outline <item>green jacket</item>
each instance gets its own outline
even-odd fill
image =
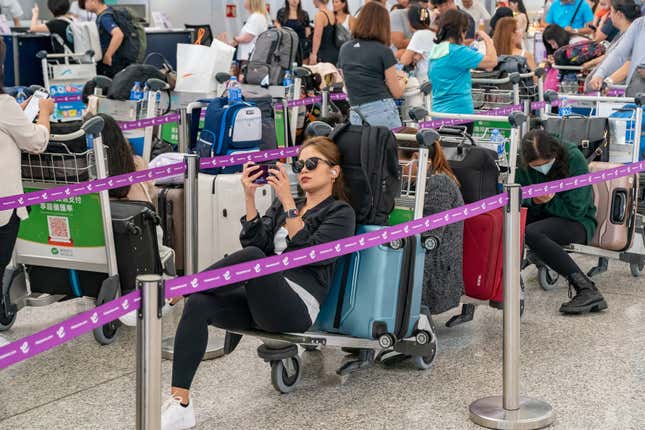
[[[531,199],[524,199],[524,206],[528,206],[530,212],[534,212],[538,215],[549,215],[563,218],[579,222],[584,226],[587,234],[587,243],[590,243],[597,227],[597,222],[595,217],[596,211],[593,198],[593,191],[591,185],[555,194],[554,198],[545,204],[535,205]],[[569,156],[569,176],[571,177],[589,173],[587,163],[582,153],[574,144],[567,143],[563,144]],[[516,174],[517,182],[523,186],[549,182],[546,176],[529,167],[518,167]]]

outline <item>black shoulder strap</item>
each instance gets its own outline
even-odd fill
[[[335,314],[334,319],[333,327],[337,329],[341,327],[340,326],[342,316],[342,312],[344,304],[344,300],[347,288],[347,284],[349,276],[349,271],[351,264],[351,256],[348,256],[339,261],[344,265],[343,270],[339,292],[338,300]]]
[[[579,0],[578,4],[573,15],[569,24],[569,26],[572,26],[576,18],[580,8],[585,0]]]
[[[373,219],[374,217],[376,201],[375,200],[375,191],[372,187],[373,183],[372,179],[376,172],[375,171],[376,167],[371,156],[372,151],[370,151],[370,142],[375,128],[370,126],[362,126],[361,133],[361,144],[360,154],[361,160],[361,167],[364,175],[367,180],[368,191],[371,197],[371,207],[369,211],[369,219]],[[378,149],[381,151],[382,147]]]

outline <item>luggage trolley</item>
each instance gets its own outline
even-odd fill
[[[559,71],[559,79],[558,92],[566,94],[577,95],[584,94],[584,87],[587,74],[583,70],[582,66],[575,66],[553,65],[553,68]]]
[[[340,348],[348,352],[355,352],[358,359],[346,362],[336,373],[342,376],[373,365],[376,350],[381,354],[391,351],[413,357],[416,368],[423,370],[431,368],[436,357],[437,349],[437,339],[433,322],[429,310],[421,305],[421,288],[417,289],[418,297],[411,298],[411,306],[420,307],[417,321],[402,322],[403,327],[412,327],[400,339],[392,333],[382,333],[376,338],[356,337],[324,331],[319,327],[326,327],[334,317],[329,315],[335,315],[341,282],[335,282],[326,301],[321,305],[321,311],[312,331],[304,333],[289,333],[275,334],[257,330],[233,331],[239,334],[259,338],[263,343],[258,349],[258,355],[270,364],[272,384],[276,390],[282,393],[288,393],[294,390],[299,382],[302,371],[302,363],[298,353],[298,345],[311,352],[321,346]],[[428,158],[428,149],[440,136],[433,130],[424,130],[415,136],[411,135],[406,138],[418,142],[419,159],[414,161],[404,160],[404,166],[410,167],[410,163],[417,163],[416,191],[411,185],[413,175],[408,174],[407,179],[402,185],[403,199],[410,204],[414,203],[414,219],[421,218],[423,214]],[[416,238],[412,243],[417,247],[416,253],[422,255],[436,247],[436,241],[426,234]],[[309,135],[327,135],[332,131],[330,126],[320,122],[314,122],[307,129]],[[396,252],[403,252],[404,241],[396,241],[378,248],[390,249]],[[421,283],[424,257],[422,262],[415,266],[415,272],[421,272]],[[379,227],[359,227],[359,231],[374,229]],[[360,278],[360,268],[350,278],[356,276]],[[355,254],[350,258],[358,258],[364,251]],[[354,294],[347,290],[344,294]]]
[[[617,97],[587,96],[566,96],[569,101],[591,108],[591,113],[600,116],[610,115],[612,111],[621,110],[632,113],[625,118],[616,118],[610,119],[611,139],[609,146],[610,162],[625,163],[638,162],[642,156],[640,152],[640,141],[642,132],[643,106],[645,102],[645,94],[638,94],[635,98]],[[588,272],[588,276],[594,276],[606,271],[609,259],[629,263],[631,275],[638,278],[645,267],[645,215],[638,213],[638,184],[635,184],[633,195],[627,197],[621,206],[618,216],[633,218],[630,228],[630,243],[624,250],[610,250],[590,245],[573,244],[566,248],[569,252],[598,257],[598,265],[594,267]],[[538,261],[536,265],[538,269],[538,280],[541,287],[545,290],[550,290],[554,288],[559,278],[558,274],[545,265]],[[555,93],[550,91],[545,94],[545,99],[549,104],[559,99],[559,95]],[[635,107],[628,109],[622,109],[623,105],[633,103]]]
[[[0,331],[8,330],[15,322],[17,311],[26,306],[45,306],[67,298],[84,296],[76,272],[70,272],[72,291],[52,293],[36,293],[40,288],[32,283],[27,265],[102,273],[108,274],[96,295],[97,306],[112,300],[120,295],[120,288],[108,190],[93,194],[64,198],[56,202],[32,207],[30,218],[22,223],[15,249],[15,261],[17,268],[5,277],[0,312]],[[86,122],[79,131],[66,135],[52,135],[50,139],[49,152],[41,154],[23,154],[21,167],[25,191],[46,191],[51,188],[107,177],[107,165],[101,134],[104,123],[102,118],[96,117]],[[119,321],[94,329],[94,337],[100,343],[106,345],[115,341]],[[70,153],[65,143],[84,137],[88,140],[88,150],[80,154]]]
[[[85,83],[97,77],[97,68],[93,51],[89,51],[84,54],[77,54],[69,52],[61,54],[49,54],[45,51],[40,51],[36,55],[42,64],[44,88],[54,97],[81,96]],[[83,101],[58,102],[52,120],[57,121],[68,121],[81,120],[84,109]]]

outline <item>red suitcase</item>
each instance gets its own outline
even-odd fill
[[[503,302],[503,240],[504,208],[501,208],[469,219],[464,222],[464,232],[463,271],[465,294],[470,297],[481,300],[487,300],[499,303]],[[524,235],[527,212],[526,208],[521,209],[521,242],[520,249],[523,250]]]

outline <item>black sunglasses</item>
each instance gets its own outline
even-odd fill
[[[327,164],[332,168],[335,164],[327,160],[322,159],[318,157],[312,157],[305,160],[298,160],[294,163],[293,167],[294,173],[300,173],[305,166],[310,172],[316,169],[321,161]]]

